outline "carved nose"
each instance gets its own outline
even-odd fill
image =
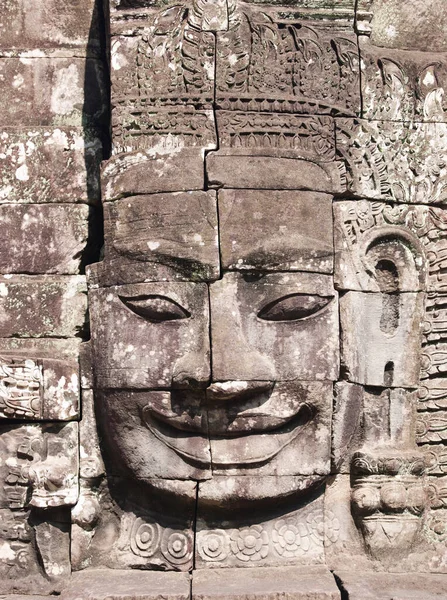
[[[213,345],[212,381],[271,381],[276,379],[274,366],[268,358],[259,352],[255,350],[247,348],[247,345],[240,340],[233,340],[234,343],[229,339],[227,344],[218,347]]]
[[[211,375],[210,370],[209,353],[190,352],[186,354],[175,363],[172,376],[172,384],[174,388],[190,388],[205,389],[209,384]]]

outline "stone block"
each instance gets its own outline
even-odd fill
[[[360,103],[359,76],[360,72],[357,41],[352,30],[352,24],[343,19],[327,28],[327,21],[313,18],[310,22],[298,14],[303,5],[297,5],[297,13],[291,10],[287,13],[285,7],[263,7],[264,14],[256,7],[241,5],[237,11],[238,22],[245,24],[237,26],[232,22],[227,32],[217,32],[216,67],[216,96],[217,108],[225,110],[247,110],[252,112],[254,121],[256,113],[278,111],[286,113],[315,114],[358,114]],[[269,22],[268,28],[256,30],[261,18]],[[314,60],[309,72],[309,52],[313,52]],[[296,72],[304,75],[300,77],[293,76]]]
[[[150,572],[144,571],[97,569],[73,574],[70,583],[62,595],[63,600],[105,600],[109,599],[120,600],[138,599],[143,600],[157,600],[162,596],[174,600],[190,600],[190,582],[188,573],[160,572],[154,571]]]
[[[211,186],[249,190],[249,189],[270,190],[311,190],[319,192],[338,193],[344,191],[344,166],[341,162],[319,163],[315,161],[293,158],[292,152],[276,152],[267,150],[259,153],[255,150],[231,151],[220,150],[207,155],[206,166],[208,181]]]
[[[371,41],[376,46],[426,52],[442,52],[447,50],[447,41],[445,35],[445,31],[447,27],[447,18],[442,0],[427,0],[422,4],[417,0],[410,0],[403,4],[398,0],[375,0],[373,7],[373,16],[371,24]]]
[[[278,510],[271,509],[268,517],[247,518],[234,512],[226,512],[220,513],[224,508],[223,504],[213,507],[215,511],[207,516],[202,510],[199,483],[199,497],[196,541],[196,568],[225,572],[228,567],[246,569],[252,567],[292,566],[298,571],[300,567],[320,565],[324,564],[324,540],[327,527],[338,526],[338,523],[325,523],[323,508],[323,499],[321,495],[297,509],[296,504],[293,508]],[[220,518],[220,514],[226,515]]]
[[[79,273],[84,256],[88,248],[90,210],[88,206],[74,206],[58,204],[34,205],[0,205],[0,273],[55,274],[63,274],[74,275]]]
[[[204,281],[218,279],[220,272],[217,207],[215,192],[196,192],[157,194],[126,198],[104,205],[105,221],[105,262],[103,266],[104,275],[108,281],[116,284],[155,281],[177,280]],[[107,268],[110,260],[114,268]],[[118,266],[121,258],[123,267]]]
[[[81,389],[90,390],[93,388],[93,358],[91,352],[91,341],[81,343],[79,350],[79,365],[80,369]]]
[[[111,477],[109,470],[107,481],[96,487],[87,485],[81,480],[80,503],[73,509],[72,552],[74,570],[89,568],[96,569],[125,569],[143,571],[187,571],[192,569],[194,537],[193,527],[197,483],[192,481],[146,479],[138,484],[134,479],[118,479]]]
[[[302,570],[291,567],[272,568],[230,569],[217,572],[204,570],[194,571],[192,585],[192,600],[230,600],[248,596],[254,600],[278,600],[283,597],[292,600],[339,600],[341,596],[330,571],[322,567],[307,568]]]
[[[447,220],[447,212],[442,209],[422,206],[401,206],[363,200],[334,202],[334,224],[335,262],[334,277],[336,288],[343,290],[395,293],[406,292],[417,292],[439,285],[437,281],[443,256],[444,244],[442,231]]]
[[[228,517],[240,515],[244,521],[243,515],[250,514],[257,504],[272,507],[273,513],[277,509],[281,510],[285,507],[295,506],[301,499],[317,493],[325,478],[320,475],[310,476],[280,476],[258,475],[252,473],[241,475],[218,475],[214,473],[210,479],[199,482],[199,492],[198,496],[201,518],[205,519],[209,518],[213,519],[213,513]]]
[[[447,475],[447,448],[442,444],[426,444],[419,447],[424,456],[424,462],[425,460],[427,474],[438,475]]]
[[[364,391],[362,387],[345,381],[340,381],[335,384],[335,398],[334,411],[332,417],[332,472],[337,473],[349,473],[351,460],[354,451],[360,447],[362,440],[363,395]]]
[[[447,596],[447,576],[438,574],[405,573],[399,574],[374,573],[370,572],[359,572],[344,570],[340,571],[336,570],[335,575],[346,596],[347,600],[441,600]]]
[[[0,358],[0,419],[17,419],[55,421],[67,421],[79,418],[80,389],[79,384],[79,367],[76,361],[41,359],[30,359],[25,355],[7,355],[3,354]]]
[[[25,129],[7,127],[0,132],[0,203],[16,203],[37,204],[55,202],[83,202],[96,205],[100,201],[99,166],[102,156],[102,145],[95,133],[80,128],[52,127],[34,127]]]
[[[280,112],[279,102],[270,112],[261,112],[254,114],[248,110],[218,110],[216,116],[219,135],[219,150],[209,162],[212,180],[220,181],[228,187],[254,187],[243,183],[253,182],[255,187],[269,187],[276,190],[277,182],[281,181],[277,189],[298,189],[307,182],[328,187],[332,181],[334,188],[339,181],[341,172],[337,173],[338,165],[330,165],[328,162],[335,160],[335,134],[333,118],[328,116],[304,115]],[[238,169],[240,177],[235,177],[236,173],[224,173],[225,164],[235,163],[239,154],[246,165],[245,170]],[[313,177],[319,172],[311,166],[313,161],[319,164],[325,173],[320,173],[324,180],[320,183]],[[309,175],[305,175],[305,162],[300,163],[300,159],[307,160]],[[297,173],[289,172],[287,167],[292,169],[295,165],[300,167]],[[262,173],[262,166],[268,168],[267,172]],[[331,189],[321,189],[317,188],[321,191],[334,191]],[[273,183],[269,185],[269,177],[273,178]],[[232,181],[237,181],[237,186],[233,186]],[[280,168],[279,172],[275,171],[275,166]],[[254,173],[250,173],[250,168],[254,168]],[[270,163],[265,159],[270,156]]]
[[[71,574],[70,549],[70,526],[68,522],[51,522],[44,520],[34,525],[36,542],[45,575],[51,580],[60,580],[67,581]]]
[[[41,556],[37,547],[34,531],[32,527],[31,516],[29,510],[12,510],[5,508],[0,508],[1,529],[0,534],[0,594],[12,594],[12,596],[1,596],[11,600],[33,598],[37,600],[42,600],[50,594],[60,590],[54,582],[49,580],[43,573]],[[32,591],[34,595],[27,595]]]
[[[204,189],[204,152],[199,148],[179,148],[165,148],[142,150],[115,155],[106,162],[102,170],[103,192],[102,198],[104,202],[116,200],[123,197],[134,196],[164,192],[174,192],[198,190]]]
[[[334,276],[336,288],[343,289],[376,292],[415,292],[428,289],[426,321],[424,323],[424,331],[427,341],[435,342],[440,339],[445,328],[444,291],[447,287],[445,272],[446,243],[444,233],[447,226],[447,212],[443,207],[413,206],[364,201],[344,201],[334,203],[335,249],[336,250]]]
[[[397,202],[427,204],[443,204],[446,200],[446,183],[447,171],[444,158],[447,148],[447,125],[441,122],[419,123],[409,122],[336,119],[337,156],[345,160],[347,171],[347,186],[350,192],[360,198],[392,200]]]
[[[324,476],[330,472],[331,418],[333,387],[331,382],[312,382],[297,381],[272,383],[264,382],[251,383],[245,382],[226,382],[213,391],[219,384],[213,385],[207,391],[208,413],[208,425],[213,471],[216,475],[297,476]]]
[[[214,89],[215,57],[215,38],[211,32],[201,31],[197,23],[193,23],[195,8],[188,13],[182,6],[177,6],[170,12],[159,10],[146,11],[145,29],[142,30],[138,17],[128,19],[116,27],[113,19],[112,25],[111,64],[112,99],[115,106],[126,104],[136,109],[139,101],[143,100],[143,105],[154,105],[154,99],[161,98],[165,105],[193,106],[198,109],[211,105]],[[136,88],[140,90],[136,99],[134,91]],[[163,27],[158,26],[161,19]],[[116,31],[120,27],[122,31]]]
[[[215,123],[214,112],[210,109],[198,110],[182,103],[177,105],[170,105],[169,100],[166,107],[160,108],[148,105],[145,98],[131,98],[117,101],[112,113],[112,146],[114,155],[139,150],[145,151],[149,150],[158,153],[169,153],[179,148],[197,148],[204,154],[206,150],[215,150],[218,144]]]
[[[424,294],[411,292],[395,295],[376,293],[348,292],[340,298],[340,312],[342,335],[342,361],[351,382],[370,386],[416,388],[419,381],[421,333],[420,324],[423,318],[424,302]]]
[[[443,96],[447,81],[447,57],[446,53],[424,52],[416,52],[412,50],[400,50],[375,47],[366,36],[360,36],[360,54],[364,66],[362,80],[363,118],[394,121],[446,122],[447,105]]]
[[[105,469],[101,453],[99,439],[95,417],[94,398],[94,394],[92,390],[82,390],[82,419],[79,424],[80,463],[79,477],[87,481],[99,479],[105,473]]]
[[[417,416],[416,429],[416,441],[421,444],[428,443],[432,443],[445,444],[447,441],[447,411],[443,410],[438,410],[434,412],[419,412]]]
[[[421,378],[426,379],[431,376],[437,379],[443,376],[447,371],[447,345],[445,342],[439,341],[441,342],[428,344],[422,348],[420,366],[421,364]]]
[[[331,535],[333,541],[327,540],[325,544],[325,554],[327,567],[332,570],[348,566],[354,572],[360,572],[374,569],[365,552],[362,536],[356,526],[351,509],[351,483],[349,474],[339,474],[329,480],[325,490],[324,507],[324,512],[330,515],[332,519],[338,524],[338,533],[336,537]]]
[[[209,339],[209,313],[208,290],[206,284],[160,282],[139,284],[91,290],[89,295],[92,327],[92,342],[95,355],[95,367],[96,385],[100,388],[155,389],[183,386],[194,380],[203,388],[210,378]]]
[[[4,354],[26,356],[26,358],[35,359],[49,358],[60,360],[67,360],[70,362],[77,361],[79,354],[79,348],[82,342],[81,338],[67,338],[69,339],[57,338],[0,338],[0,356]]]
[[[84,0],[74,3],[61,3],[56,0],[51,0],[32,7],[24,0],[10,0],[4,5],[0,21],[0,53],[10,55],[25,50],[32,56],[34,51],[36,57],[42,56],[43,52],[69,57],[74,55],[80,57],[90,54],[100,54],[100,43],[97,16],[97,0]]]
[[[306,273],[277,273],[255,276],[232,272],[224,274],[223,279],[210,285],[211,311],[211,333],[213,349],[213,381],[291,381],[336,380],[338,376],[338,305],[332,285],[332,278],[325,275]]]
[[[140,480],[158,478],[162,480],[201,480],[210,478],[211,459],[205,411],[200,407],[201,395],[192,389],[164,391],[113,389],[96,391],[95,396],[96,409],[102,444],[108,457],[108,471],[122,477],[131,472]]]
[[[77,335],[84,329],[86,310],[86,285],[84,276],[61,276],[43,275],[39,276],[17,275],[7,275],[2,277],[0,285],[0,336],[4,338],[9,337],[34,338],[57,337],[72,337]]]
[[[2,485],[0,496],[0,506],[14,510],[30,506],[45,509],[74,505],[78,497],[78,472],[79,468],[78,447],[78,423],[56,424],[0,425],[0,444],[3,456],[7,457],[0,468],[0,478]]]
[[[26,127],[45,126],[80,126],[100,124],[106,112],[106,95],[102,63],[96,59],[32,58],[23,56],[15,58],[0,58],[0,84],[3,100],[0,109],[0,126]]]
[[[326,273],[331,273],[333,269],[333,236],[331,196],[321,193],[302,191],[220,190],[219,195],[219,228],[222,265],[224,269],[271,271],[308,271]]]

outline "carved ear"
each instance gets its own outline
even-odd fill
[[[419,240],[409,232],[401,228],[389,226],[380,228],[378,232],[371,229],[371,235],[366,234],[363,243],[363,261],[365,270],[370,278],[372,287],[371,291],[392,292],[407,292],[424,291],[426,287],[426,259],[425,252]]]

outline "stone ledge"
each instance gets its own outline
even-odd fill
[[[345,593],[346,600],[444,600],[447,596],[447,575],[416,573],[368,573],[354,574],[350,572],[336,572],[336,577]]]
[[[253,600],[340,600],[340,594],[332,574],[324,567],[309,567],[301,570],[294,567],[279,567],[275,568],[212,569],[195,571],[193,575],[192,590],[192,600],[229,600],[235,598],[249,598]]]

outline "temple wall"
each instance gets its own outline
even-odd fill
[[[5,0],[0,21],[0,594],[8,598],[62,594],[63,600],[280,600],[407,600],[410,589],[418,600],[447,598],[447,34],[447,10],[441,0],[305,0],[301,1],[175,0]]]

